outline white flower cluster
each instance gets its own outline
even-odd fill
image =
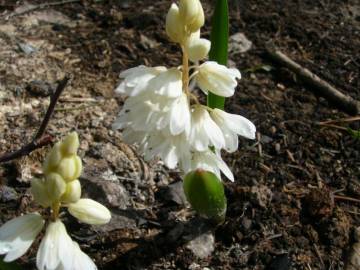
[[[80,158],[76,155],[79,146],[79,142],[77,132],[70,133],[62,142],[56,143],[47,156],[43,165],[44,178],[38,179],[33,179],[31,183],[31,190],[36,202],[46,208],[51,207],[51,219],[48,223],[45,234],[40,244],[37,254],[36,261],[38,270],[81,270],[86,269],[93,270],[98,269],[93,262],[85,253],[81,251],[78,244],[72,240],[68,234],[64,225],[59,218],[60,207],[67,207],[70,214],[85,223],[96,225],[104,224],[110,221],[111,215],[108,209],[99,203],[90,199],[81,199],[81,186],[78,179],[82,170],[82,163]],[[10,262],[22,256],[29,248],[45,225],[46,220],[38,213],[35,212],[15,218],[5,223],[0,229],[0,255],[5,254],[4,261]]]
[[[179,6],[172,4],[166,18],[166,31],[171,41],[178,43],[182,47],[183,59],[182,67],[168,68],[162,66],[154,67],[140,66],[123,71],[120,76],[123,80],[114,92],[128,96],[113,126],[114,129],[123,129],[123,139],[128,143],[138,143],[140,150],[147,160],[157,157],[161,158],[167,167],[174,168],[178,165],[184,173],[200,168],[213,172],[220,178],[220,171],[233,182],[234,178],[231,171],[222,159],[220,153],[221,149],[231,152],[236,151],[238,147],[238,135],[251,139],[255,138],[255,127],[253,123],[244,117],[235,114],[231,114],[219,109],[212,109],[199,103],[189,86],[195,84],[206,94],[211,93],[224,97],[233,96],[238,80],[241,76],[239,70],[221,65],[212,61],[199,62],[207,57],[211,45],[209,40],[200,38],[200,28],[204,23],[204,14],[202,6],[199,0],[180,0]],[[189,66],[189,60],[194,64]]]

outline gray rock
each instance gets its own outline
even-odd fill
[[[4,186],[0,186],[0,202],[4,202],[4,203],[12,201],[16,201],[18,198],[19,197],[16,191],[11,187],[3,185]]]
[[[189,242],[186,247],[192,251],[194,255],[200,258],[205,258],[211,255],[211,254],[214,250],[214,246],[215,240],[213,235],[210,231],[206,233],[202,234],[197,237]]]
[[[229,37],[229,51],[234,54],[237,53],[243,53],[251,49],[252,45],[252,42],[249,40],[247,38],[243,33],[237,33]]]

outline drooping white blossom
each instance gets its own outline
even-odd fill
[[[179,97],[182,93],[182,73],[176,68],[172,68],[165,71],[156,76],[152,79],[149,82],[148,88],[153,91],[157,94],[163,96],[165,96],[170,98],[174,98]]]
[[[214,122],[205,106],[196,105],[193,109],[192,114],[191,122],[190,143],[193,148],[197,151],[204,151],[208,149],[212,146],[219,150],[225,146],[225,141],[221,130],[218,125]]]
[[[187,96],[180,92],[180,95],[174,98],[155,94],[143,94],[127,99],[122,110],[120,112],[116,120],[113,125],[113,128],[117,129],[130,128],[135,131],[144,131],[149,132],[166,129],[170,130],[172,135],[177,135],[184,131],[189,134],[190,126],[190,110]]]
[[[199,66],[197,69],[197,73],[195,77],[197,84],[204,93],[212,92],[214,94],[225,97],[229,97],[233,95],[237,84],[236,78],[240,79],[241,75],[238,69],[234,68],[228,68],[213,61],[207,61]]]
[[[188,42],[186,47],[189,58],[192,62],[196,62],[202,60],[206,58],[210,50],[211,44],[211,42],[209,40],[201,38],[197,39],[193,39]]]
[[[44,237],[41,242],[37,253],[36,262],[37,268],[40,270],[55,270],[62,267],[64,269],[68,270],[72,269],[73,262],[74,258],[74,247],[73,242],[68,234],[64,225],[60,220],[54,222],[50,222],[48,226]]]
[[[7,222],[0,227],[0,255],[7,254],[4,258],[4,262],[10,262],[15,260],[25,254],[39,233],[42,229],[45,223],[44,219],[37,213],[31,213],[13,219]]]
[[[190,146],[186,134],[182,133],[178,135],[172,135],[168,132],[166,130],[152,134],[150,134],[147,140],[147,144],[145,149],[145,159],[149,160],[155,157],[160,157],[168,168],[175,168],[178,163],[185,164],[190,162]]]
[[[184,172],[187,172],[192,171],[199,168],[212,172],[217,175],[220,180],[221,176],[220,172],[222,172],[230,181],[234,181],[234,177],[230,169],[227,165],[222,159],[219,152],[217,150],[216,153],[215,153],[209,149],[209,150],[198,152],[194,152],[191,159],[191,165],[189,169]]]
[[[123,80],[115,90],[116,93],[125,95],[130,96],[135,96],[140,94],[145,91],[148,87],[149,81],[161,73],[166,71],[167,69],[161,66],[157,67],[147,67],[142,65],[137,67],[128,69],[120,73],[120,76]]]
[[[73,242],[74,248],[73,246],[74,257],[73,264],[71,270],[77,270],[81,269],[92,270],[96,270],[97,268],[95,264],[89,256],[82,251],[81,250],[79,246],[76,242]],[[67,270],[65,269],[59,269],[62,270]]]
[[[211,117],[221,130],[225,139],[225,149],[229,152],[233,152],[237,150],[238,146],[238,135],[242,136],[249,139],[255,139],[256,128],[252,122],[246,118],[242,116],[234,114],[231,114],[219,109],[213,109],[210,113]]]
[[[189,57],[189,60],[195,63],[206,58],[210,50],[211,44],[212,43],[208,40],[203,38],[200,38],[200,29],[199,31],[192,33],[188,38],[185,43],[184,47]]]
[[[191,126],[191,114],[187,95],[183,93],[183,94],[172,103],[169,113],[170,113],[170,124],[169,122],[170,133],[173,135],[177,135],[183,132],[187,134],[189,134]]]

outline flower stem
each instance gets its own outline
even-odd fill
[[[186,51],[183,45],[182,47],[182,51],[183,55],[182,60],[182,74],[183,92],[189,97],[190,97],[189,92],[189,59]]]
[[[52,210],[52,214],[51,219],[54,221],[56,221],[59,215],[60,207],[60,202],[57,202],[53,203],[53,204],[51,208]]]

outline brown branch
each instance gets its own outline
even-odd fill
[[[326,99],[339,109],[351,115],[355,115],[360,114],[360,102],[347,95],[344,94],[340,91],[331,85],[327,82],[323,80],[309,70],[303,67],[291,59],[283,53],[275,48],[269,43],[266,47],[266,51],[271,58],[283,66],[287,68],[293,72],[300,77],[303,81],[311,86],[310,90],[323,97]]]
[[[0,157],[0,163],[6,162],[26,155],[37,149],[49,144],[52,142],[52,137],[48,135],[44,136],[43,135],[48,124],[51,118],[53,111],[54,113],[55,106],[61,94],[65,88],[69,80],[69,76],[65,76],[59,83],[57,87],[55,92],[51,98],[50,104],[42,122],[32,141],[20,149],[13,152],[7,153],[1,156]]]
[[[40,127],[33,140],[34,141],[40,139],[44,133],[52,114],[55,108],[55,106],[61,94],[65,88],[69,80],[69,76],[65,76],[59,83],[55,92],[52,96],[51,99],[50,104],[43,120]]]

